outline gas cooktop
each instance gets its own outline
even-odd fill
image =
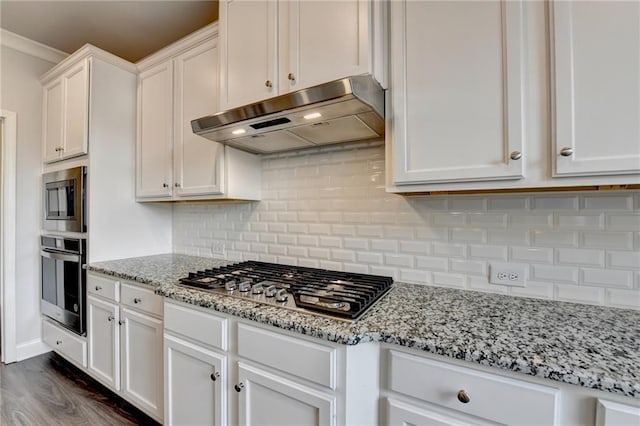
[[[389,277],[334,271],[253,261],[246,261],[240,263],[189,273],[188,277],[180,279],[180,284],[264,304],[350,321],[358,318],[393,287],[393,279]]]

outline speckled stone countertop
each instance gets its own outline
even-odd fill
[[[371,341],[385,342],[489,366],[628,396],[640,399],[640,311],[514,297],[418,285],[396,283],[394,289],[354,324],[282,309],[175,285],[178,279],[195,270],[214,267],[227,262],[184,255],[159,255],[91,264],[86,269],[155,286],[156,292],[166,297],[329,341],[350,345]]]

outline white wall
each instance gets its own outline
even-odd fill
[[[39,285],[39,232],[41,225],[40,215],[41,169],[42,165],[41,142],[42,114],[42,90],[38,78],[55,64],[5,46],[4,41],[0,49],[1,61],[0,74],[0,108],[17,113],[17,191],[16,208],[17,213],[16,240],[16,338],[18,346],[18,357],[29,355],[30,345],[38,345],[40,340]]]
[[[263,158],[263,201],[243,204],[200,203],[174,205],[174,252],[212,257],[213,245],[225,244],[228,258],[240,260],[258,259],[263,261],[394,276],[395,280],[513,295],[624,307],[640,308],[640,191],[589,193],[546,193],[508,195],[431,197],[405,197],[386,193],[384,187],[385,164],[383,146],[365,146],[361,148],[292,156],[284,154]],[[511,288],[488,284],[488,264],[493,261],[525,264],[530,280],[526,288]]]

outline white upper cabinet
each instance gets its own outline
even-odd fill
[[[509,179],[518,179],[524,176],[525,143],[523,129],[524,114],[523,103],[523,3],[507,1],[434,2],[394,1],[391,5],[391,89],[392,103],[391,120],[394,145],[393,181],[398,185],[406,184]]]
[[[83,58],[64,71],[63,73],[44,85],[44,111],[43,154],[44,162],[48,163],[88,153],[89,99],[89,78],[91,59]]]
[[[174,128],[174,191],[177,196],[208,194],[221,194],[224,182],[223,166],[224,150],[222,145],[194,134],[190,124],[192,119],[204,116],[218,110],[217,88],[218,84],[217,61],[218,48],[216,40],[210,40],[174,58],[175,70],[174,85],[175,91],[174,114],[176,124]]]
[[[191,120],[218,112],[218,52],[217,25],[213,24],[179,41],[137,64],[140,71],[138,82],[138,123],[136,177],[136,197],[138,201],[184,200],[204,199],[260,199],[260,157],[229,148],[194,134],[191,127]]]
[[[172,181],[172,108],[173,102],[172,87],[173,70],[171,60],[140,73],[138,80],[138,104],[137,167],[136,171],[137,189],[136,193],[137,197],[171,197],[172,189],[170,185]]]
[[[365,0],[317,1],[268,1],[222,0],[220,4],[220,37],[221,41],[220,74],[220,109],[225,110],[282,94],[353,75],[372,73],[379,81],[384,82],[384,74],[382,65],[384,48],[380,34],[384,31],[383,25],[373,26],[374,21],[384,16],[384,3]]]
[[[553,68],[554,108],[553,155],[555,176],[624,174],[640,172],[640,3],[636,1],[599,1],[595,2],[567,1],[554,1],[550,8],[551,16]]]

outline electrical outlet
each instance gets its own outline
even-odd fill
[[[226,256],[225,243],[222,241],[213,240],[211,244],[211,250],[214,257],[220,257],[225,258]]]
[[[505,263],[489,263],[489,282],[493,284],[524,287],[526,283],[526,271],[527,267],[526,265]]]

